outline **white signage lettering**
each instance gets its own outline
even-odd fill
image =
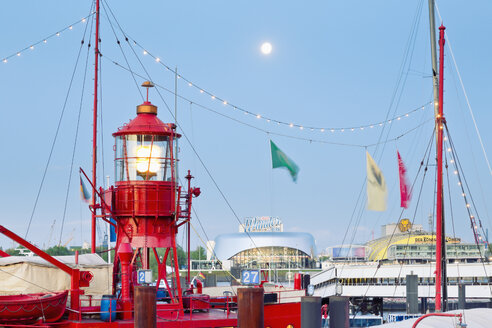
[[[240,230],[247,232],[280,232],[283,230],[283,226],[282,222],[279,218],[275,217],[252,217],[245,219]]]

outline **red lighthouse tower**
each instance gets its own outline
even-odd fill
[[[178,262],[176,248],[176,236],[179,226],[189,222],[192,198],[199,195],[199,188],[190,188],[190,181],[192,176],[188,173],[188,190],[183,193],[176,178],[175,142],[180,136],[176,131],[176,125],[169,123],[163,123],[157,116],[157,107],[148,101],[149,88],[154,86],[151,82],[145,82],[142,86],[147,88],[147,101],[137,107],[137,117],[120,128],[113,135],[115,139],[115,185],[105,195],[111,195],[111,214],[117,224],[116,260],[114,266],[114,289],[118,281],[121,281],[121,300],[124,310],[131,311],[133,286],[137,285],[135,270],[140,269],[150,269],[150,257],[154,256],[158,264],[158,285],[161,280],[165,281],[171,300],[170,306],[182,310],[182,287],[180,283]],[[171,287],[167,281],[166,264],[169,257],[174,271]],[[164,249],[164,256],[159,258],[158,248]]]

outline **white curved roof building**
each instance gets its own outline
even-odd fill
[[[239,228],[243,232],[223,234],[215,237],[214,257],[222,262],[227,261],[231,261],[231,266],[238,266],[244,268],[265,268],[274,267],[279,269],[286,268],[310,268],[314,267],[314,258],[316,251],[315,240],[311,234],[302,232],[283,232],[281,222],[275,218],[278,228],[277,230],[271,222],[272,218],[264,217],[260,218],[254,218],[254,224],[262,230],[258,231],[250,224],[246,223]],[[270,219],[270,223],[266,222]]]

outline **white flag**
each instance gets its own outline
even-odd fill
[[[373,159],[367,151],[366,152],[367,181],[367,209],[375,211],[386,211],[386,202],[387,192],[386,183],[383,175],[381,171]]]

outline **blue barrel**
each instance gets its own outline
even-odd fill
[[[99,318],[103,321],[109,322],[110,320],[110,309],[111,311],[111,321],[115,321],[116,319],[116,314],[117,304],[115,296],[111,295],[103,295],[101,302],[100,309],[101,313]]]

